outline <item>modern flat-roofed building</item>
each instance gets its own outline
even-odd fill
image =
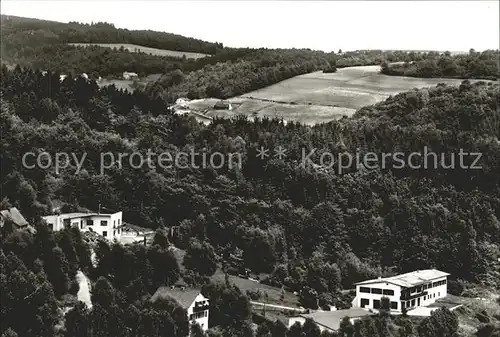
[[[68,227],[75,227],[80,229],[80,231],[92,231],[111,241],[115,239],[119,240],[122,230],[123,223],[122,222],[122,212],[117,212],[112,214],[94,213],[68,213],[56,215],[51,215],[42,217],[47,223],[52,226],[53,231],[58,231]]]
[[[451,274],[434,269],[420,270],[408,273],[385,278],[374,279],[356,283],[356,296],[353,302],[353,306],[358,308],[379,309],[382,297],[386,297],[390,299],[391,310],[395,311],[410,310],[417,307],[427,306],[439,299],[447,296],[447,276]]]

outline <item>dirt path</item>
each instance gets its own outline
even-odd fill
[[[91,298],[90,293],[90,282],[84,273],[80,271],[78,271],[76,277],[76,279],[79,285],[79,290],[77,294],[77,297],[79,301],[84,302],[89,309],[92,308]]]

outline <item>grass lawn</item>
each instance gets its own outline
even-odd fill
[[[295,121],[310,125],[339,119],[343,116],[351,116],[359,108],[380,102],[392,95],[417,88],[431,87],[441,83],[452,85],[458,85],[463,81],[459,79],[444,79],[436,78],[428,79],[390,76],[379,74],[380,66],[359,66],[339,69],[336,73],[329,73],[315,72],[294,77],[261,89],[228,99],[233,105],[233,111],[215,111],[210,109],[217,100],[212,98],[196,100],[189,104],[190,108],[200,111],[208,110],[207,115],[227,118],[241,114],[251,117],[256,117],[282,118],[287,121]]]
[[[257,302],[265,302],[264,294],[267,293],[268,295],[268,302],[266,303],[294,307],[298,307],[298,297],[292,293],[285,291],[284,300],[280,300],[281,293],[281,289],[273,287],[253,281],[248,279],[242,278],[237,276],[229,275],[230,282],[238,286],[245,295],[247,290],[255,291],[258,289],[264,295],[258,300],[254,300]],[[224,274],[221,270],[217,270],[217,272],[212,276],[211,281],[217,281],[224,282],[225,278]]]

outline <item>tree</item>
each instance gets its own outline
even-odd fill
[[[312,319],[308,318],[307,318],[304,323],[302,330],[305,335],[309,337],[320,337],[321,333],[320,329],[319,328],[315,322]]]
[[[317,291],[307,286],[305,286],[301,291],[299,296],[299,300],[302,305],[306,308],[317,309],[318,307],[318,295]]]
[[[212,246],[207,242],[201,242],[196,239],[190,240],[188,248],[184,257],[184,266],[188,269],[192,270],[202,275],[206,276],[210,276],[214,274],[217,268],[215,251]]]
[[[448,336],[455,336],[458,330],[458,319],[454,313],[445,308],[441,308],[432,312],[431,316],[423,320],[419,325],[417,330],[420,337]]]
[[[339,337],[352,337],[354,334],[354,327],[351,322],[349,318],[350,317],[345,317],[341,320],[339,328]]]

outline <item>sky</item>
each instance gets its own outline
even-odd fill
[[[394,49],[468,51],[471,47],[478,51],[488,49],[499,49],[499,1],[344,1],[193,1],[141,1],[125,0],[103,1],[94,0],[78,1],[59,0],[53,1],[41,1],[1,0],[1,14],[29,17],[65,22],[74,21],[87,23],[101,21],[113,23],[117,28],[158,30],[193,37],[212,42],[220,42],[229,47],[308,48],[327,51],[366,49]]]

